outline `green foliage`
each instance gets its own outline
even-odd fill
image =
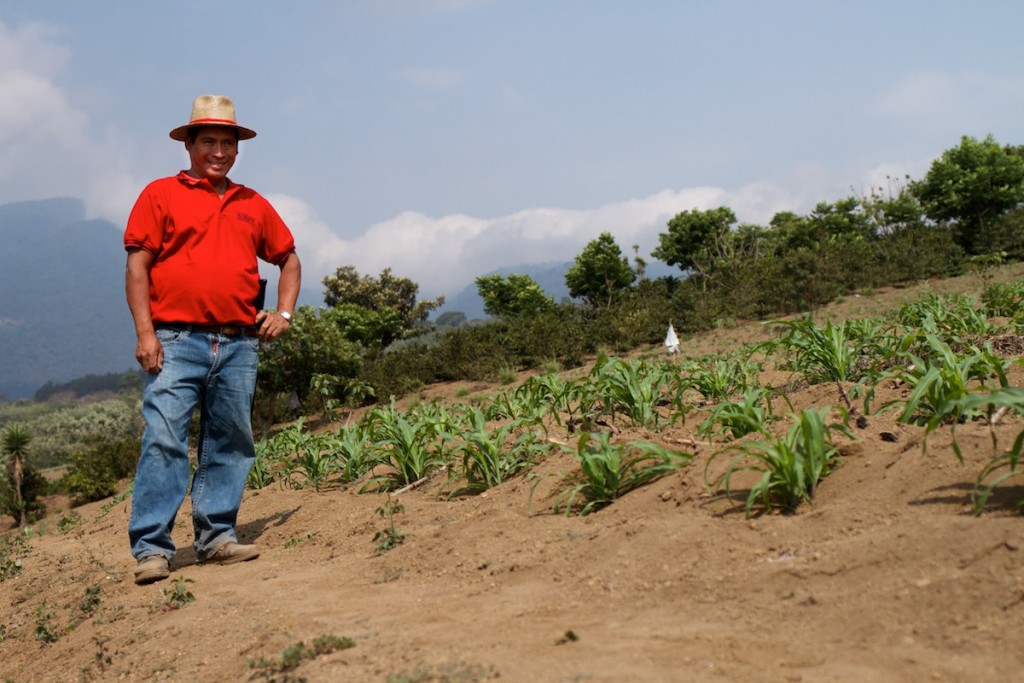
[[[748,471],[761,475],[749,492],[745,506],[746,516],[751,516],[755,504],[760,502],[764,510],[769,512],[778,507],[785,511],[793,511],[802,502],[812,500],[816,487],[834,468],[838,459],[838,450],[831,440],[831,431],[838,431],[852,437],[846,428],[839,423],[825,424],[826,411],[818,409],[801,410],[784,436],[777,436],[765,430],[761,430],[761,440],[744,442],[728,446],[712,455],[705,468],[705,479],[710,490],[717,491],[724,488],[727,496],[732,499],[732,478],[737,472]],[[711,480],[707,474],[719,456],[731,452],[737,452],[724,472]]]
[[[114,398],[82,405],[70,404],[33,404],[29,410],[20,409],[16,406],[9,408],[7,424],[18,422],[33,434],[33,445],[28,460],[34,468],[41,469],[66,465],[75,451],[80,450],[91,436],[100,435],[113,439],[140,436],[143,426],[140,403],[137,397],[125,394]]]
[[[387,520],[388,526],[375,534],[373,539],[376,544],[375,554],[380,555],[401,545],[405,539],[405,533],[397,529],[394,516],[405,513],[404,507],[397,498],[388,495],[385,502],[375,511],[378,515]]]
[[[610,306],[617,295],[631,285],[637,276],[610,232],[603,232],[597,238],[586,245],[582,253],[578,255],[566,274],[565,281],[571,296],[582,299],[593,306]]]
[[[1024,449],[1024,429],[1018,433],[1009,450],[1001,453],[993,431],[993,456],[978,475],[972,497],[975,514],[981,514],[996,488],[1007,481],[1024,474],[1024,467],[1021,467],[1021,456]],[[989,424],[993,423],[992,418],[1000,411],[1010,410],[1018,414],[1024,413],[1024,389],[1017,387],[1003,387],[986,392],[977,392],[963,398],[961,409],[965,412],[984,412],[988,418]],[[1024,500],[1019,500],[1015,506],[1019,509],[1024,507]],[[956,454],[960,455],[958,447]]]
[[[744,392],[742,402],[728,401],[718,403],[698,427],[698,435],[708,437],[723,435],[731,439],[737,439],[754,432],[765,432],[769,423],[775,419],[772,408],[770,390],[759,387],[751,387]]]
[[[5,533],[0,536],[0,582],[4,581],[19,575],[23,569],[22,559],[29,555],[30,549],[27,541],[21,533]]]
[[[294,313],[289,332],[262,346],[259,358],[257,392],[265,399],[270,398],[269,404],[273,406],[273,398],[282,393],[293,393],[304,398],[313,384],[313,378],[318,375],[337,378],[336,388],[342,390],[346,382],[357,375],[361,362],[359,346],[348,338],[342,326],[342,314],[333,310],[314,309],[309,306],[300,306]],[[270,417],[271,424],[275,421],[273,413]]]
[[[472,407],[469,413],[467,423],[457,430],[455,434],[445,434],[445,438],[452,443],[451,456],[457,461],[461,460],[461,471],[450,473],[449,484],[460,478],[465,481],[465,485],[454,489],[449,493],[449,497],[461,493],[479,493],[500,484],[521,472],[539,460],[548,450],[547,444],[540,441],[536,433],[524,428],[527,424],[520,420],[512,420],[496,426],[489,425],[486,414],[478,407]]]
[[[187,585],[195,582],[191,579],[180,577],[174,580],[170,587],[162,589],[164,600],[163,607],[165,611],[171,611],[182,608],[196,599],[194,594],[189,589]]]
[[[441,434],[446,428],[445,420],[437,420],[440,415],[430,413],[430,407],[408,412],[399,411],[392,400],[390,405],[376,408],[367,415],[366,428],[372,439],[372,446],[376,454],[375,461],[388,468],[389,472],[371,478],[363,490],[370,486],[375,486],[380,490],[391,490],[417,482],[431,471],[444,463]]]
[[[8,425],[2,436],[2,453],[7,456],[3,476],[0,480],[0,513],[10,515],[14,520],[16,526],[24,527],[42,515],[46,507],[37,499],[48,491],[48,482],[28,464],[29,446],[33,440],[33,434],[21,424]]]
[[[922,181],[910,183],[910,189],[922,204],[928,217],[936,221],[949,221],[955,225],[957,243],[970,255],[990,252],[999,248],[989,242],[989,225],[1001,215],[1024,204],[1024,158],[1011,147],[1001,147],[990,134],[982,141],[969,136],[963,136],[958,146],[947,150],[933,163]]]
[[[696,210],[680,212],[668,222],[668,232],[659,235],[659,246],[652,251],[652,255],[670,265],[676,265],[685,271],[690,270],[696,271],[702,278],[706,277],[717,261],[729,254],[729,245],[730,227],[737,221],[733,211],[725,206],[714,209],[705,211]]]
[[[632,362],[617,358],[602,357],[596,362],[585,383],[576,389],[576,394],[587,392],[594,400],[590,400],[598,410],[597,415],[623,416],[629,420],[631,425],[656,429],[662,420],[657,407],[668,402],[665,394],[675,370],[664,364],[656,365],[641,360]]]
[[[773,322],[773,324],[787,329],[788,333],[778,344],[791,358],[791,364],[798,369],[810,383],[857,381],[866,375],[880,356],[881,348],[877,341],[886,333],[881,323],[849,319],[837,324],[827,321],[824,327],[820,327],[809,318]]]
[[[556,511],[562,509],[567,515],[574,511],[583,516],[605,507],[625,494],[687,465],[693,455],[669,450],[652,443],[635,441],[622,445],[611,443],[608,432],[600,432],[596,434],[585,433],[580,436],[574,452],[581,466],[581,480],[560,494],[555,504]]]
[[[349,638],[330,635],[324,635],[314,639],[310,645],[300,641],[286,648],[279,659],[271,660],[264,658],[249,661],[249,668],[256,670],[256,674],[269,681],[276,681],[280,683],[304,681],[304,678],[295,678],[290,675],[306,662],[334,652],[354,647],[356,642]]]
[[[143,383],[142,374],[138,371],[130,371],[121,373],[91,374],[62,383],[47,382],[36,391],[32,398],[37,402],[45,402],[58,395],[68,394],[80,398],[86,395],[104,393],[120,393],[125,392],[136,396],[141,394]]]
[[[1020,321],[1024,312],[1024,280],[1018,280],[1014,282],[1000,283],[992,283],[985,288],[981,296],[984,311],[987,315],[1005,317]]]
[[[905,400],[886,404],[882,410],[902,402],[903,407],[899,421],[923,425],[928,435],[941,425],[960,422],[975,415],[967,396],[979,386],[986,387],[989,380],[996,379],[1000,388],[1007,389],[1006,364],[988,348],[969,347],[965,353],[959,353],[933,334],[927,334],[925,347],[921,355],[905,352],[905,366],[893,368],[892,376],[905,383],[912,390]],[[954,440],[954,451],[963,460],[958,446]]]
[[[378,278],[360,276],[353,266],[343,266],[336,269],[334,274],[324,278],[325,302],[329,308],[346,308],[345,318],[368,320],[367,331],[359,335],[359,341],[368,346],[385,347],[394,341],[414,333],[427,318],[431,311],[443,304],[444,296],[431,301],[417,301],[419,286],[407,278],[394,276],[389,268],[385,268]]]
[[[36,622],[34,633],[35,639],[47,644],[51,644],[57,642],[62,635],[58,628],[54,622],[56,615],[55,609],[56,605],[41,601],[35,610]]]
[[[477,277],[475,281],[480,296],[484,303],[484,311],[489,315],[511,317],[528,317],[553,308],[555,303],[531,276],[513,273],[506,276],[497,274]]]
[[[120,481],[134,475],[141,448],[141,441],[135,437],[126,437],[113,439],[99,434],[84,437],[79,447],[72,455],[68,471],[60,481],[59,486],[73,495],[77,504],[99,500],[116,494]]]

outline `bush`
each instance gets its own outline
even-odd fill
[[[77,504],[99,500],[114,495],[121,480],[133,476],[136,468],[142,444],[138,438],[128,437],[113,439],[94,435],[85,439],[82,449],[73,453],[71,457],[70,470],[60,481],[60,487],[74,496]]]
[[[25,462],[22,477],[22,502],[26,515],[26,520],[31,523],[41,518],[45,513],[45,504],[38,499],[50,492],[49,482],[35,469]],[[17,526],[21,511],[16,501],[12,475],[10,465],[4,469],[5,476],[0,479],[0,513],[13,517],[14,521],[13,526]]]

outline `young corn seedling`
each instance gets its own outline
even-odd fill
[[[953,351],[948,344],[932,334],[926,336],[928,355],[918,356],[908,352],[904,354],[906,366],[892,371],[891,375],[911,388],[899,418],[901,422],[925,425],[926,436],[943,424],[961,422],[977,414],[975,410],[969,410],[964,400],[979,383],[983,387],[994,377],[1002,389],[1008,386],[1004,362],[988,348],[984,349],[971,348],[970,353],[961,355]],[[884,405],[880,410],[886,409],[899,402],[894,401]]]
[[[617,358],[612,358],[596,363],[591,373],[593,390],[598,394],[605,411],[613,417],[619,413],[629,420],[631,425],[648,428],[657,428],[661,418],[656,407],[667,402],[663,393],[669,383],[669,375],[665,367],[652,365],[642,361],[630,362]]]
[[[996,488],[1008,480],[1024,474],[1024,469],[1021,465],[1021,455],[1024,448],[1024,429],[1018,433],[1010,449],[1001,453],[995,431],[995,422],[1004,412],[1024,413],[1024,389],[1017,387],[1004,387],[985,392],[975,392],[962,399],[962,409],[966,412],[985,412],[992,436],[993,456],[978,475],[972,497],[975,514],[981,514]],[[963,456],[955,437],[954,431],[953,445],[958,459],[963,463]],[[1016,504],[1018,508],[1024,506],[1024,499]]]
[[[376,486],[378,490],[391,490],[412,484],[422,479],[432,470],[444,463],[443,440],[439,437],[437,420],[408,415],[397,410],[393,400],[389,407],[376,409],[369,414],[368,429],[373,436],[374,462],[389,467],[391,471],[383,475],[373,477],[360,491],[364,491],[371,486]]]
[[[479,493],[499,484],[514,476],[536,462],[550,447],[539,440],[537,435],[531,431],[521,431],[524,426],[523,422],[515,420],[490,428],[485,415],[481,409],[473,407],[469,416],[469,424],[456,435],[443,435],[453,445],[451,453],[457,461],[461,456],[462,468],[458,474],[452,473],[449,484],[461,476],[466,484],[449,492],[449,497],[463,493],[472,494]]]
[[[732,478],[738,472],[748,471],[761,475],[749,491],[745,505],[745,514],[750,518],[755,504],[760,502],[764,510],[769,512],[776,508],[792,512],[802,502],[812,500],[817,484],[833,470],[838,458],[838,449],[831,441],[831,431],[837,431],[853,437],[841,423],[826,424],[824,409],[802,410],[784,436],[764,434],[762,440],[731,445],[712,455],[705,468],[705,480],[712,493],[724,488],[727,497],[732,500]],[[736,453],[724,472],[709,480],[709,470],[718,457],[728,453]]]
[[[712,411],[701,423],[697,431],[698,436],[713,438],[719,436],[724,436],[730,439],[737,439],[753,432],[767,433],[767,424],[775,418],[772,410],[770,390],[755,386],[744,393],[742,402],[729,401],[717,404]]]
[[[734,359],[708,358],[689,363],[683,368],[686,374],[676,379],[673,395],[681,397],[691,388],[699,392],[705,401],[717,402],[730,399],[734,395],[758,384],[756,378],[761,369],[761,364],[748,358]]]
[[[562,508],[567,516],[575,510],[582,516],[598,510],[631,491],[683,467],[691,461],[692,455],[666,449],[653,443],[633,441],[623,445],[613,444],[607,431],[595,434],[585,433],[581,435],[574,452],[581,466],[581,475],[573,486],[559,495],[554,506],[556,511]]]

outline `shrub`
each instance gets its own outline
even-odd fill
[[[69,472],[60,480],[60,486],[74,496],[76,503],[84,503],[102,499],[116,494],[119,481],[134,475],[141,448],[141,441],[133,436],[113,439],[98,435],[93,435],[85,438],[81,448],[72,454]]]

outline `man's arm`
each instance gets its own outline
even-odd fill
[[[258,335],[262,341],[269,341],[279,336],[290,328],[290,322],[278,313],[283,312],[294,313],[301,282],[301,264],[296,253],[292,251],[280,267],[281,271],[278,284],[278,292],[277,313],[269,313],[265,311],[258,312],[256,322],[259,327]]]
[[[162,346],[156,336],[151,316],[149,282],[149,272],[154,259],[152,254],[142,249],[133,249],[128,252],[126,270],[126,297],[134,322],[137,338],[136,358],[143,370],[153,373],[161,371],[163,363],[163,351]]]

